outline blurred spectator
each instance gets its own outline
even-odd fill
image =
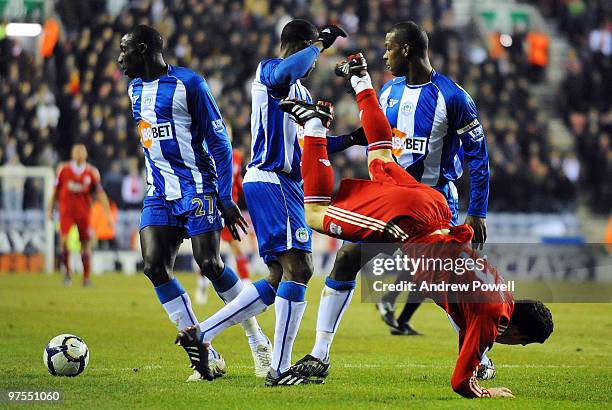
[[[143,178],[139,170],[138,160],[135,158],[131,158],[128,163],[128,174],[123,178],[122,185],[122,199],[127,208],[137,208],[141,206],[145,194],[144,187]]]

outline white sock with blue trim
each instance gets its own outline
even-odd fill
[[[246,287],[232,300],[206,320],[200,323],[200,329],[202,333],[202,340],[209,343],[215,336],[234,324],[240,323],[266,310],[266,308],[274,302],[275,292],[274,288],[265,280],[260,280]]]
[[[226,304],[235,299],[244,289],[244,285],[234,271],[226,264],[220,277],[212,281],[213,285],[219,296]],[[261,329],[255,317],[251,317],[240,323],[243,328],[248,339],[249,347],[254,348],[259,344],[267,344],[267,338]]]
[[[185,327],[194,325],[198,323],[197,319],[192,309],[190,297],[184,290],[176,278],[174,278],[168,282],[155,288],[155,291],[160,302],[167,313],[171,321],[174,323],[178,330],[184,329]]]
[[[353,295],[356,281],[337,281],[327,277],[323,288],[319,305],[316,331],[316,340],[311,355],[325,362],[329,362],[329,354],[332,342],[343,315],[349,305]]]
[[[304,299],[307,285],[291,281],[281,282],[279,286],[275,300],[276,324],[275,329],[273,354],[271,367],[275,371],[277,376],[286,371],[291,367],[291,359],[292,349],[306,306]]]

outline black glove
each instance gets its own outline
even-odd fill
[[[329,25],[321,30],[317,39],[317,41],[321,41],[324,49],[329,48],[335,41],[339,37],[345,37],[346,39],[347,35],[342,29],[335,25]]]
[[[347,134],[351,137],[352,145],[367,146],[368,146],[368,141],[362,126],[360,128],[356,130],[349,134]]]

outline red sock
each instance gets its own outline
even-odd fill
[[[83,277],[84,281],[89,279],[90,271],[90,256],[91,256],[90,252],[82,252],[81,254],[83,269]]]
[[[70,254],[69,254],[68,250],[62,250],[61,253],[61,262],[65,268],[66,272],[66,275],[70,275],[71,273],[70,265],[69,262],[69,258]]]
[[[388,149],[392,149],[392,131],[389,123],[379,104],[373,89],[369,88],[360,92],[357,96],[357,102],[360,113],[361,121],[368,143],[368,150]]]
[[[249,279],[250,275],[248,268],[248,259],[246,256],[242,255],[237,257],[236,258],[236,263],[237,267],[238,275],[241,279]]]
[[[304,181],[304,203],[327,203],[331,202],[331,196],[333,189],[333,170],[329,161],[327,153],[327,142],[325,138],[309,136],[305,136],[302,157],[302,177]]]

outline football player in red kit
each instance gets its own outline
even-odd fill
[[[332,199],[333,171],[327,155],[325,135],[334,114],[330,103],[309,104],[299,101],[284,100],[280,107],[305,127],[304,149],[302,156],[306,218],[311,228],[327,235],[355,242],[401,242],[408,253],[410,244],[448,244],[457,257],[466,252],[472,252],[470,245],[474,230],[468,225],[450,227],[451,213],[444,197],[437,190],[418,182],[394,161],[392,154],[392,130],[378,102],[366,69],[365,59],[360,54],[352,56],[338,67],[356,92],[361,121],[368,141],[368,166],[371,180],[342,179],[337,195]],[[465,397],[513,397],[511,391],[506,387],[484,388],[478,384],[476,373],[481,357],[495,342],[507,344],[525,344],[545,341],[553,330],[551,313],[540,301],[514,301],[509,292],[492,292],[466,295],[429,292],[424,295],[430,297],[450,315],[459,327],[459,356],[451,381],[454,391]],[[440,283],[445,275],[459,276],[455,272],[423,271],[416,272],[413,282]],[[478,275],[485,275],[487,282],[499,283],[502,279],[492,267],[486,263],[481,270],[463,275],[466,279],[478,279]],[[306,371],[314,377],[317,370],[326,370],[325,363],[311,356],[308,367],[298,361],[295,367],[298,372]],[[447,248],[442,254],[449,256]]]
[[[243,280],[248,280],[250,276],[248,265],[248,258],[244,253],[241,248],[238,241],[234,239],[227,227],[224,227],[221,233],[221,239],[228,243],[236,260],[236,265],[238,276]],[[243,196],[242,183],[242,173],[243,153],[238,149],[234,148],[232,151],[232,170],[234,183],[232,189],[232,198],[237,204],[240,197]]]
[[[73,225],[77,225],[81,244],[81,255],[83,267],[83,286],[90,286],[90,266],[92,229],[90,222],[90,208],[92,204],[92,195],[95,193],[101,202],[109,219],[111,214],[109,202],[100,182],[100,175],[98,169],[87,162],[87,151],[85,145],[79,143],[72,146],[70,162],[62,163],[58,166],[54,192],[48,206],[48,219],[52,218],[54,207],[59,203],[60,236],[61,252],[61,261],[65,268],[64,284],[69,285],[71,281],[71,269],[69,261],[69,253],[67,247],[67,236]]]

